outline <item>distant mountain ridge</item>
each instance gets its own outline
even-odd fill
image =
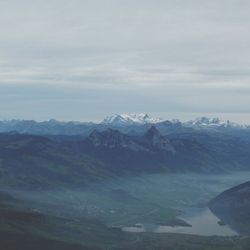
[[[250,130],[250,126],[237,124],[229,121],[222,121],[218,118],[211,118],[203,117],[193,120],[185,122],[182,122],[178,120],[165,120],[158,118],[153,118],[146,114],[122,114],[120,115],[115,115],[105,118],[101,123],[87,122],[79,122],[75,121],[65,122],[52,119],[48,121],[39,122],[32,120],[16,120],[0,121],[0,133],[3,133],[15,131],[19,133],[24,133],[40,135],[80,135],[87,136],[94,130],[104,131],[109,128],[114,128],[126,133],[133,131],[136,133],[143,133],[153,125],[162,133],[165,134],[172,132],[181,132],[189,130],[213,130],[217,131],[240,130]]]
[[[231,122],[229,120],[225,121],[221,120],[218,118],[211,118],[206,117],[202,117],[183,123],[185,127],[186,126],[197,128],[236,128],[240,129],[249,128],[249,126],[245,125],[243,125]]]
[[[179,173],[191,172],[206,173],[217,173],[236,170],[245,170],[249,169],[250,156],[250,142],[233,136],[203,132],[188,132],[176,134],[163,135],[155,125],[148,128],[144,133],[137,135],[126,134],[117,129],[111,128],[102,131],[94,130],[86,137],[68,136],[67,138],[59,137],[12,133],[0,133],[0,185],[5,186],[35,188],[52,188],[56,185],[83,186],[91,183],[129,174],[133,176],[144,173],[160,173],[164,172]]]

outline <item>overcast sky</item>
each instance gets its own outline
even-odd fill
[[[44,120],[51,118],[62,120],[98,120],[107,115],[115,113],[144,112],[155,116],[186,119],[203,114],[216,115],[250,124],[250,0],[110,0],[0,0],[0,119],[18,118]]]

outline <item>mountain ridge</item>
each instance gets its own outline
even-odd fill
[[[152,118],[146,114],[124,114],[122,115],[114,115],[105,119],[101,122],[97,123],[91,122],[63,121],[59,121],[52,119],[48,121],[39,122],[32,120],[10,120],[0,121],[0,132],[5,133],[15,131],[19,133],[24,133],[42,135],[80,135],[87,136],[95,129],[102,131],[111,128],[118,129],[124,132],[144,133],[147,129],[153,125],[162,132],[166,131],[166,133],[193,130],[205,130],[219,132],[228,132],[232,130],[236,131],[250,131],[250,125],[243,125],[227,121],[222,121],[218,118],[211,118],[203,117],[192,120],[186,122],[182,122],[178,120],[167,120],[156,118]]]
[[[156,127],[151,126],[146,132],[140,135],[132,135],[110,128],[104,131],[94,130],[89,136],[82,138],[77,138],[74,136],[60,139],[46,136],[12,133],[0,134],[0,183],[4,186],[42,188],[53,188],[55,185],[84,186],[94,182],[102,181],[124,175],[134,175],[146,173],[160,173],[164,172],[175,173],[195,172],[196,173],[217,173],[236,170],[245,170],[249,168],[250,154],[250,143],[231,136],[218,136],[217,134],[197,133],[162,135]]]

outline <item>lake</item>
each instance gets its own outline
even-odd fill
[[[148,232],[157,233],[172,233],[187,234],[191,234],[203,236],[237,236],[238,233],[226,225],[219,225],[219,218],[214,215],[208,208],[194,208],[186,210],[184,215],[183,215],[178,218],[185,220],[191,227],[177,226],[151,225],[143,224],[137,224],[131,227],[124,227],[121,229],[125,232],[136,233]]]

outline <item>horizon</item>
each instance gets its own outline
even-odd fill
[[[226,122],[227,121],[233,122],[242,125],[250,125],[250,118],[248,114],[212,114],[206,113],[208,114],[201,114],[203,113],[196,114],[192,113],[191,115],[187,113],[182,113],[184,114],[176,113],[177,114],[169,113],[164,115],[166,116],[161,116],[156,114],[148,113],[141,113],[143,112],[137,113],[130,113],[126,112],[128,113],[117,113],[105,115],[101,117],[94,119],[86,119],[88,118],[83,119],[79,118],[80,119],[69,119],[71,120],[63,119],[58,119],[53,117],[49,118],[42,119],[24,118],[17,117],[15,118],[1,118],[0,116],[0,121],[9,121],[13,120],[26,121],[30,121],[32,120],[36,122],[47,122],[51,120],[54,120],[60,122],[72,122],[89,123],[87,122],[98,123],[96,124],[103,122],[104,119],[110,117],[114,115],[138,115],[140,114],[147,115],[151,118],[160,119],[163,121],[169,121],[178,120],[181,122],[185,122],[195,120],[200,118],[205,117],[210,119],[217,118],[222,121]]]

